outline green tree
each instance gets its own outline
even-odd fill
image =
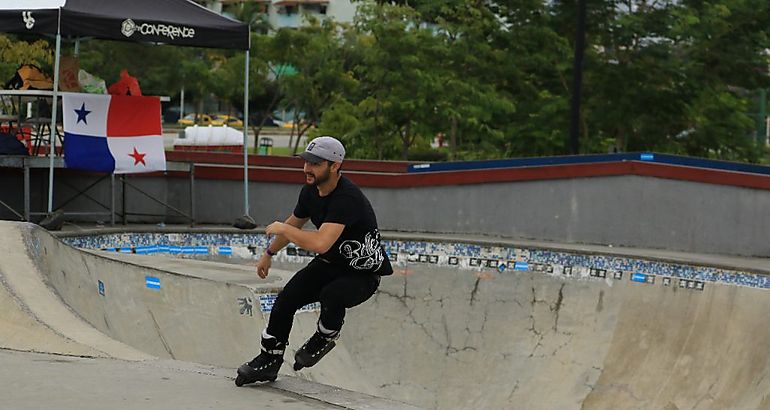
[[[442,56],[440,38],[434,34],[433,30],[420,27],[420,20],[413,10],[402,6],[385,5],[381,6],[363,6],[362,18],[356,23],[361,36],[359,45],[363,47],[362,62],[355,73],[361,84],[361,97],[358,104],[360,114],[371,119],[361,123],[365,126],[359,136],[373,144],[378,158],[387,158],[394,139],[398,141],[400,158],[407,159],[410,147],[420,139],[427,141],[434,136],[431,118],[437,111],[437,97],[444,86],[440,73],[436,68],[436,60]]]
[[[33,64],[42,68],[50,73],[53,61],[53,51],[46,40],[36,40],[31,42],[20,40],[15,36],[3,34],[0,34],[0,85],[4,85],[15,73],[18,67],[22,64]]]
[[[180,74],[180,67],[189,59],[193,49],[189,49],[171,46],[92,39],[80,42],[80,51],[79,55],[80,67],[92,74],[104,79],[108,86],[118,80],[121,69],[126,69],[129,74],[137,78],[143,93],[147,95],[175,95],[181,88],[184,76]],[[63,53],[72,53],[73,43],[63,43]]]
[[[501,80],[511,74],[506,64],[506,54],[495,48],[491,39],[504,27],[492,9],[477,7],[475,0],[448,2],[438,9],[437,14],[427,16],[428,21],[433,21],[434,33],[441,41],[435,51],[435,70],[442,85],[436,92],[435,119],[440,133],[449,137],[452,158],[482,158],[500,155],[500,147],[505,145],[506,131],[515,112],[515,102]]]
[[[407,129],[403,120],[404,115],[410,120],[413,140],[406,139],[402,130],[399,137],[401,158],[406,158],[410,145],[416,143],[423,146],[439,132],[448,138],[453,157],[460,159],[490,158],[515,153],[550,152],[553,136],[563,132],[554,125],[554,111],[563,106],[564,96],[561,66],[552,67],[568,47],[547,29],[525,24],[524,20],[533,18],[542,7],[522,14],[520,4],[510,5],[499,2],[484,5],[468,0],[455,0],[448,2],[430,1],[408,2],[413,8],[383,3],[363,10],[361,23],[357,26],[362,35],[372,39],[365,47],[368,58],[360,68],[362,87],[368,93],[359,105],[364,116],[358,124],[371,124],[374,137],[367,140],[381,147],[390,147],[388,134],[382,131],[392,124],[402,124],[401,129]],[[529,125],[540,111],[544,111],[540,127]],[[552,137],[543,141],[543,135]]]
[[[768,46],[768,3],[759,1],[589,1],[588,46],[586,50],[584,120],[582,132],[584,152],[602,152],[612,145],[631,151],[649,150],[727,159],[754,161],[761,157],[763,149],[750,139],[753,121],[750,115],[750,90],[768,86],[766,50]],[[564,37],[569,35],[572,2],[557,2],[554,9],[560,12],[555,20]]]
[[[250,67],[250,111],[265,119],[278,107],[297,112],[298,136],[331,133],[343,139],[352,158],[405,159],[425,155],[433,138],[442,133],[449,142],[451,159],[466,159],[565,154],[569,121],[576,0],[501,0],[482,2],[475,0],[391,0],[360,3],[359,13],[353,26],[311,20],[307,27],[269,32],[262,7],[253,3],[229,5],[227,11],[251,25],[253,31]],[[743,161],[760,161],[766,151],[751,138],[755,128],[757,90],[770,88],[767,51],[770,47],[770,4],[765,0],[588,0],[587,46],[585,51],[583,103],[581,117],[581,147],[583,153],[647,150]],[[94,40],[81,43],[81,67],[112,84],[123,67],[139,79],[145,94],[176,95],[182,87],[202,111],[203,102],[218,98],[225,110],[238,111],[242,103],[244,53],[224,50],[184,48]],[[20,63],[33,61],[49,69],[53,61],[48,40],[30,43],[15,36],[0,35],[0,75],[8,79]],[[71,53],[72,44],[65,42],[65,53]],[[262,125],[253,124],[257,136]],[[435,158],[448,153],[440,150]]]
[[[235,19],[242,22],[249,24],[251,33],[266,34],[274,29],[270,25],[268,20],[267,7],[265,3],[255,1],[251,2],[244,1],[233,4],[229,4],[225,6],[225,11]]]
[[[324,112],[358,84],[350,72],[353,61],[345,42],[339,35],[343,28],[336,23],[329,21],[320,22],[311,20],[310,25],[297,29],[282,29],[277,32],[274,40],[276,44],[280,44],[281,55],[277,56],[277,62],[291,65],[297,71],[291,75],[285,75],[278,79],[286,108],[294,111],[296,115],[294,119],[297,136],[294,148],[296,153],[300,139],[311,127],[319,123]]]
[[[252,51],[250,58],[249,112],[251,117],[258,118],[258,121],[250,122],[255,137],[255,144],[268,119],[272,118],[273,112],[285,97],[281,88],[281,79],[294,73],[294,68],[288,65],[274,63],[274,61],[282,61],[283,45],[273,35],[255,34],[252,38]],[[235,67],[239,66],[243,72],[242,59],[236,59]],[[241,96],[243,93],[242,84],[236,90]]]
[[[569,108],[572,56],[569,37],[555,28],[560,26],[552,7],[545,1],[497,1],[491,10],[501,23],[501,27],[490,35],[491,48],[500,56],[497,72],[493,75],[497,79],[497,87],[507,92],[516,104],[516,112],[506,118],[504,156],[524,156],[565,154],[568,150],[566,144],[569,121]]]
[[[667,30],[675,21],[675,4],[671,2],[660,2],[655,7],[642,2],[635,10],[624,9],[619,2],[607,2],[602,9],[596,4],[591,14],[595,20],[589,37],[591,46],[586,51],[586,97],[584,108],[583,148],[587,152],[605,152],[613,147],[622,151],[651,150],[671,151],[676,149],[675,136],[680,134],[687,126],[683,118],[687,105],[686,100],[691,93],[684,62],[676,56],[676,46],[669,38]]]

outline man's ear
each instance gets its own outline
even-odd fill
[[[341,163],[339,162],[333,162],[331,166],[332,170],[335,172],[339,173],[340,167],[341,169]]]

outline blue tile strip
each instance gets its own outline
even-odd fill
[[[411,264],[429,264],[453,269],[474,270],[496,270],[502,274],[515,274],[522,271],[538,272],[573,280],[632,280],[656,286],[672,286],[700,291],[709,284],[743,286],[761,289],[770,289],[770,276],[719,268],[607,255],[590,255],[551,250],[488,246],[472,244],[399,240],[384,240],[383,244],[395,268],[404,268]],[[174,255],[187,258],[204,257],[208,255],[258,259],[269,242],[265,234],[195,233],[122,233],[73,237],[62,237],[63,241],[75,247],[128,253]],[[276,256],[278,261],[302,263],[309,261],[315,254],[289,245]],[[275,294],[259,295],[261,312],[270,312]],[[319,309],[316,303],[302,309],[306,311]]]

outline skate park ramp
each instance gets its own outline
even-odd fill
[[[384,283],[372,304],[352,313],[346,331],[351,356],[366,358],[367,378],[382,388],[378,395],[393,397],[428,408],[617,409],[770,409],[770,329],[765,325],[770,302],[768,291],[731,286],[711,286],[698,293],[674,287],[654,287],[628,281],[567,281],[534,273],[515,275],[474,275],[467,272],[422,268]]]
[[[732,282],[709,282],[700,290],[663,283],[660,274],[653,284],[614,277],[546,273],[533,267],[516,270],[455,267],[402,258],[399,253],[395,276],[384,278],[379,291],[371,300],[349,311],[339,345],[314,368],[295,373],[289,368],[293,351],[287,352],[281,380],[308,380],[431,409],[503,408],[540,409],[770,409],[770,328],[766,325],[770,304],[768,289],[744,285],[742,277]],[[257,337],[269,317],[257,308],[244,312],[243,300],[259,301],[262,293],[278,291],[292,272],[275,268],[266,282],[258,280],[250,267],[195,261],[174,262],[159,256],[125,255],[75,249],[34,225],[2,222],[0,228],[5,257],[0,260],[2,319],[0,334],[0,347],[31,351],[53,351],[65,354],[142,360],[146,356],[234,368],[258,352]],[[297,313],[289,349],[298,347],[314,331],[318,311]],[[19,284],[21,271],[31,271],[40,277],[30,285]],[[39,310],[47,304],[66,308],[62,318]],[[42,292],[49,298],[39,302],[31,297]],[[38,286],[38,291],[23,293],[25,286]],[[757,273],[745,274],[757,281]]]
[[[56,400],[58,408],[103,408],[103,401],[124,397],[115,408],[187,408],[240,407],[258,402],[269,408],[415,409],[410,405],[315,383],[306,378],[285,377],[263,389],[236,388],[232,382],[236,367],[259,352],[257,337],[265,323],[263,316],[242,314],[238,298],[254,296],[250,283],[256,280],[252,270],[229,265],[192,261],[164,264],[159,258],[135,259],[127,264],[119,254],[108,259],[103,253],[79,250],[64,243],[34,224],[0,221],[0,354],[0,366],[17,369],[0,378],[0,392],[9,408],[40,408],[39,399]],[[277,270],[262,285],[272,289],[280,288],[287,278],[287,273]],[[316,328],[312,316],[298,319],[298,327]],[[342,383],[364,391],[353,378],[341,377]],[[177,399],[158,382],[186,397]],[[169,267],[185,274],[154,268],[154,264]],[[205,278],[213,274],[217,280]]]

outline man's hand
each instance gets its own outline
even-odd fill
[[[317,231],[307,231],[299,229],[305,223],[294,225],[290,223],[284,223],[277,221],[267,226],[265,231],[267,235],[275,236],[275,240],[282,240],[281,245],[285,245],[290,242],[301,248],[321,254],[326,253],[341,235],[346,226],[342,224],[329,222],[324,222]]]
[[[276,221],[267,226],[265,233],[269,235],[284,235],[289,226],[282,222]]]
[[[293,214],[284,222],[276,221],[267,226],[266,233],[269,236],[276,236],[268,243],[268,248],[271,246],[277,252],[288,244],[289,241],[284,234],[288,231],[301,229],[310,218],[296,218]],[[272,257],[266,251],[258,261],[256,266],[258,276],[263,279],[267,277],[272,263]]]
[[[258,276],[262,279],[265,279],[268,275],[272,262],[272,257],[264,253],[257,263],[256,267]]]

